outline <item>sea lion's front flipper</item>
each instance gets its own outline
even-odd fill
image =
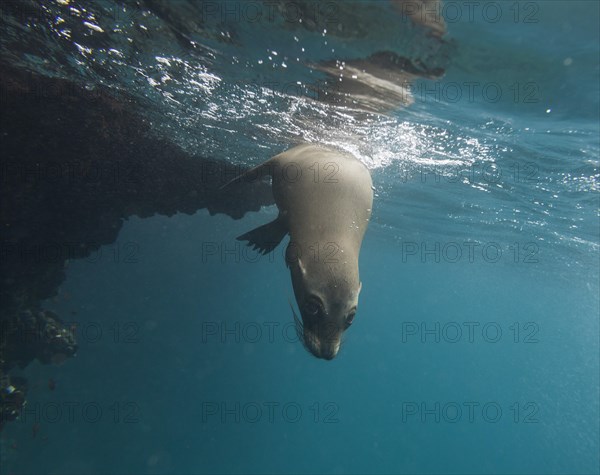
[[[280,214],[276,219],[271,222],[256,228],[238,237],[237,240],[244,241],[248,241],[248,246],[252,245],[253,249],[257,250],[263,254],[267,254],[276,248],[288,232],[288,228],[284,220]]]

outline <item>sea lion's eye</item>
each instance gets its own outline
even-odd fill
[[[309,315],[314,316],[318,315],[320,308],[319,304],[313,301],[309,301],[306,305],[305,307],[306,311]]]
[[[355,313],[357,312],[353,311],[346,317],[346,325],[349,327],[353,322],[355,315]]]
[[[310,295],[304,307],[304,309],[307,315],[313,317],[318,317],[325,314],[324,307],[322,302],[320,298],[315,295]]]

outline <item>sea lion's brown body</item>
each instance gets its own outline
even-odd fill
[[[303,144],[278,155],[244,175],[256,178],[270,174],[273,179],[273,194],[280,214],[277,219],[239,237],[264,252],[268,252],[275,248],[288,232],[291,238],[285,257],[291,273],[295,297],[302,316],[301,332],[305,346],[317,357],[332,359],[338,352],[341,336],[351,323],[357,308],[360,287],[358,260],[361,244],[370,218],[373,198],[372,181],[368,169],[352,155],[319,145]]]

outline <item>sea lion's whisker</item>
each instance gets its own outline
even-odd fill
[[[304,329],[302,320],[298,317],[292,305],[290,300],[288,299],[289,304],[292,311],[293,317],[294,320],[296,333],[303,345],[305,345],[304,336]]]

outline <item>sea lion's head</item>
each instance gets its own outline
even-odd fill
[[[316,357],[331,360],[336,356],[339,350],[343,333],[352,325],[357,309],[361,284],[358,278],[358,266],[331,265],[322,263],[313,265],[304,262],[300,257],[290,264],[293,289],[301,316],[301,320],[294,314],[298,335],[306,349]]]

